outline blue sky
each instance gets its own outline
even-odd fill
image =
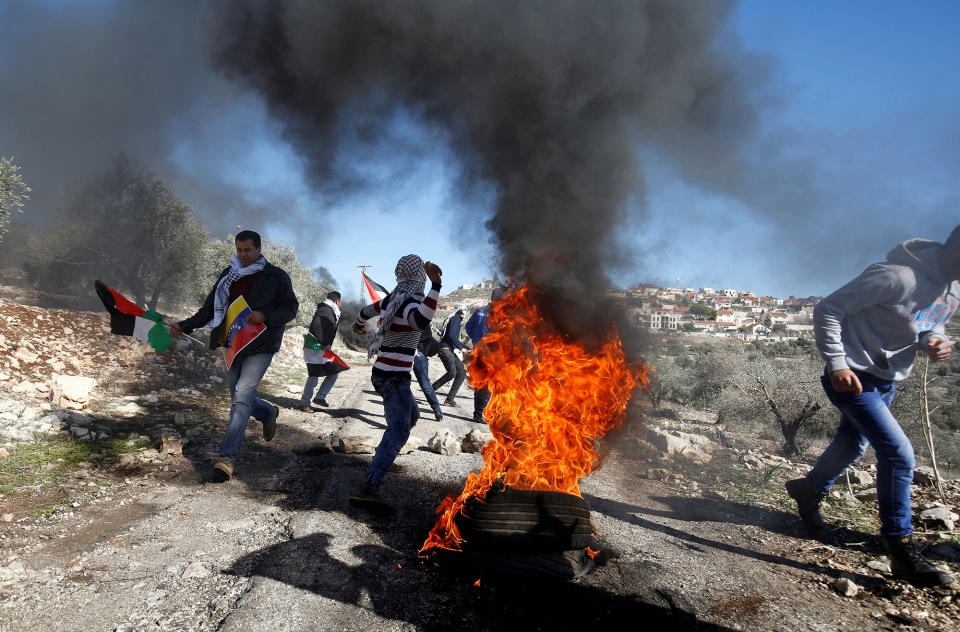
[[[817,204],[787,212],[795,217],[778,216],[777,202],[790,206],[788,196],[771,195],[769,209],[685,186],[668,170],[652,168],[649,179],[649,221],[640,240],[641,252],[650,252],[645,269],[654,279],[672,283],[679,276],[683,286],[703,285],[742,288],[781,296],[827,294],[887,252],[899,240],[915,236],[941,240],[960,220],[957,166],[958,128],[960,36],[960,4],[949,2],[805,2],[753,1],[740,4],[731,27],[749,51],[772,56],[775,66],[764,122],[765,135],[797,151],[796,163],[818,189]]]
[[[641,282],[739,288],[777,296],[827,294],[907,237],[941,238],[960,221],[960,3],[948,1],[891,2],[749,0],[735,6],[719,49],[733,41],[760,60],[752,95],[759,108],[759,131],[743,150],[746,167],[739,185],[722,190],[686,178],[666,157],[647,147],[638,147],[646,188],[636,196],[630,223],[617,229],[618,239],[636,254],[610,276],[619,285]],[[412,251],[443,266],[446,289],[492,277],[497,264],[484,223],[492,211],[493,195],[464,201],[457,192],[458,165],[439,134],[400,112],[391,128],[391,137],[363,147],[345,145],[343,160],[350,160],[365,187],[337,197],[315,193],[305,180],[300,157],[282,140],[282,130],[255,95],[236,97],[236,88],[207,69],[192,69],[190,52],[182,53],[183,23],[197,13],[189,2],[169,3],[161,19],[137,3],[0,1],[0,155],[15,155],[38,200],[45,194],[30,176],[48,166],[51,173],[73,175],[98,166],[88,149],[103,138],[102,129],[115,127],[118,146],[100,147],[103,158],[126,149],[164,176],[217,237],[235,231],[238,224],[295,245],[307,266],[328,268],[349,299],[360,294],[358,265],[370,265],[369,275],[389,288],[396,259]],[[133,65],[104,44],[119,33],[129,39],[125,54],[143,56]],[[83,91],[94,112],[80,117],[74,104]],[[416,160],[390,143],[399,139],[417,147]],[[199,102],[183,105],[183,94],[201,94]],[[57,182],[58,191],[67,191],[69,183]],[[120,89],[113,102],[109,89]],[[70,135],[73,146],[60,145]]]

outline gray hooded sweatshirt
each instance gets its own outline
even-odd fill
[[[816,342],[830,372],[848,368],[864,372],[888,381],[899,381],[907,378],[912,370],[916,351],[925,347],[933,337],[948,340],[944,326],[960,305],[960,282],[948,282],[938,263],[938,255],[943,245],[929,240],[911,239],[900,244],[888,253],[886,262],[871,265],[862,274],[821,301],[816,307],[813,316]]]

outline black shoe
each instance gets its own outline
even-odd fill
[[[475,423],[481,424],[485,424],[486,423],[483,414],[474,414],[472,420]]]
[[[955,581],[952,575],[935,567],[922,556],[914,540],[909,536],[895,538],[884,538],[885,547],[889,555],[891,571],[894,577],[908,582],[919,587],[928,587],[949,585]]]
[[[785,483],[786,492],[797,502],[799,516],[808,527],[817,530],[823,529],[825,525],[824,521],[820,513],[819,506],[821,502],[827,495],[823,492],[816,492],[806,478],[792,480]]]
[[[313,399],[313,403],[321,407],[329,407],[329,405],[325,399],[326,398],[318,398],[320,397]]]
[[[274,405],[273,406],[273,412],[270,419],[263,422],[262,436],[264,440],[268,442],[271,441],[275,434],[276,430],[276,421],[279,415],[279,407]]]
[[[444,417],[443,413],[438,404],[437,408],[433,408],[434,415],[437,422],[441,422]]]

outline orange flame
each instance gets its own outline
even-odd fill
[[[438,519],[421,550],[422,555],[436,548],[459,550],[464,541],[454,521],[472,497],[483,498],[498,479],[510,487],[580,495],[579,480],[600,466],[595,441],[622,424],[633,389],[646,384],[648,367],[629,364],[613,324],[608,338],[600,350],[590,354],[581,344],[565,340],[541,318],[526,286],[494,303],[489,319],[490,329],[476,349],[469,366],[470,382],[474,388],[488,388],[492,395],[484,414],[494,438],[482,451],[483,466],[479,474],[470,474],[460,495],[447,497],[437,509]]]

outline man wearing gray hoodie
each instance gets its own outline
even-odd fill
[[[818,506],[834,482],[845,469],[862,457],[868,444],[873,446],[877,457],[877,488],[881,534],[890,557],[893,575],[919,586],[945,585],[954,581],[951,575],[934,567],[921,556],[912,538],[910,490],[915,462],[913,447],[889,408],[898,382],[909,377],[917,350],[925,352],[932,362],[947,360],[953,347],[945,332],[945,325],[960,303],[960,226],[955,227],[944,244],[917,238],[902,242],[888,254],[886,262],[870,265],[862,274],[821,301],[814,310],[814,332],[818,348],[827,365],[822,384],[831,402],[841,411],[840,423],[832,441],[807,477],[787,482],[785,487],[798,506],[800,516],[807,525],[820,530],[824,525]]]

